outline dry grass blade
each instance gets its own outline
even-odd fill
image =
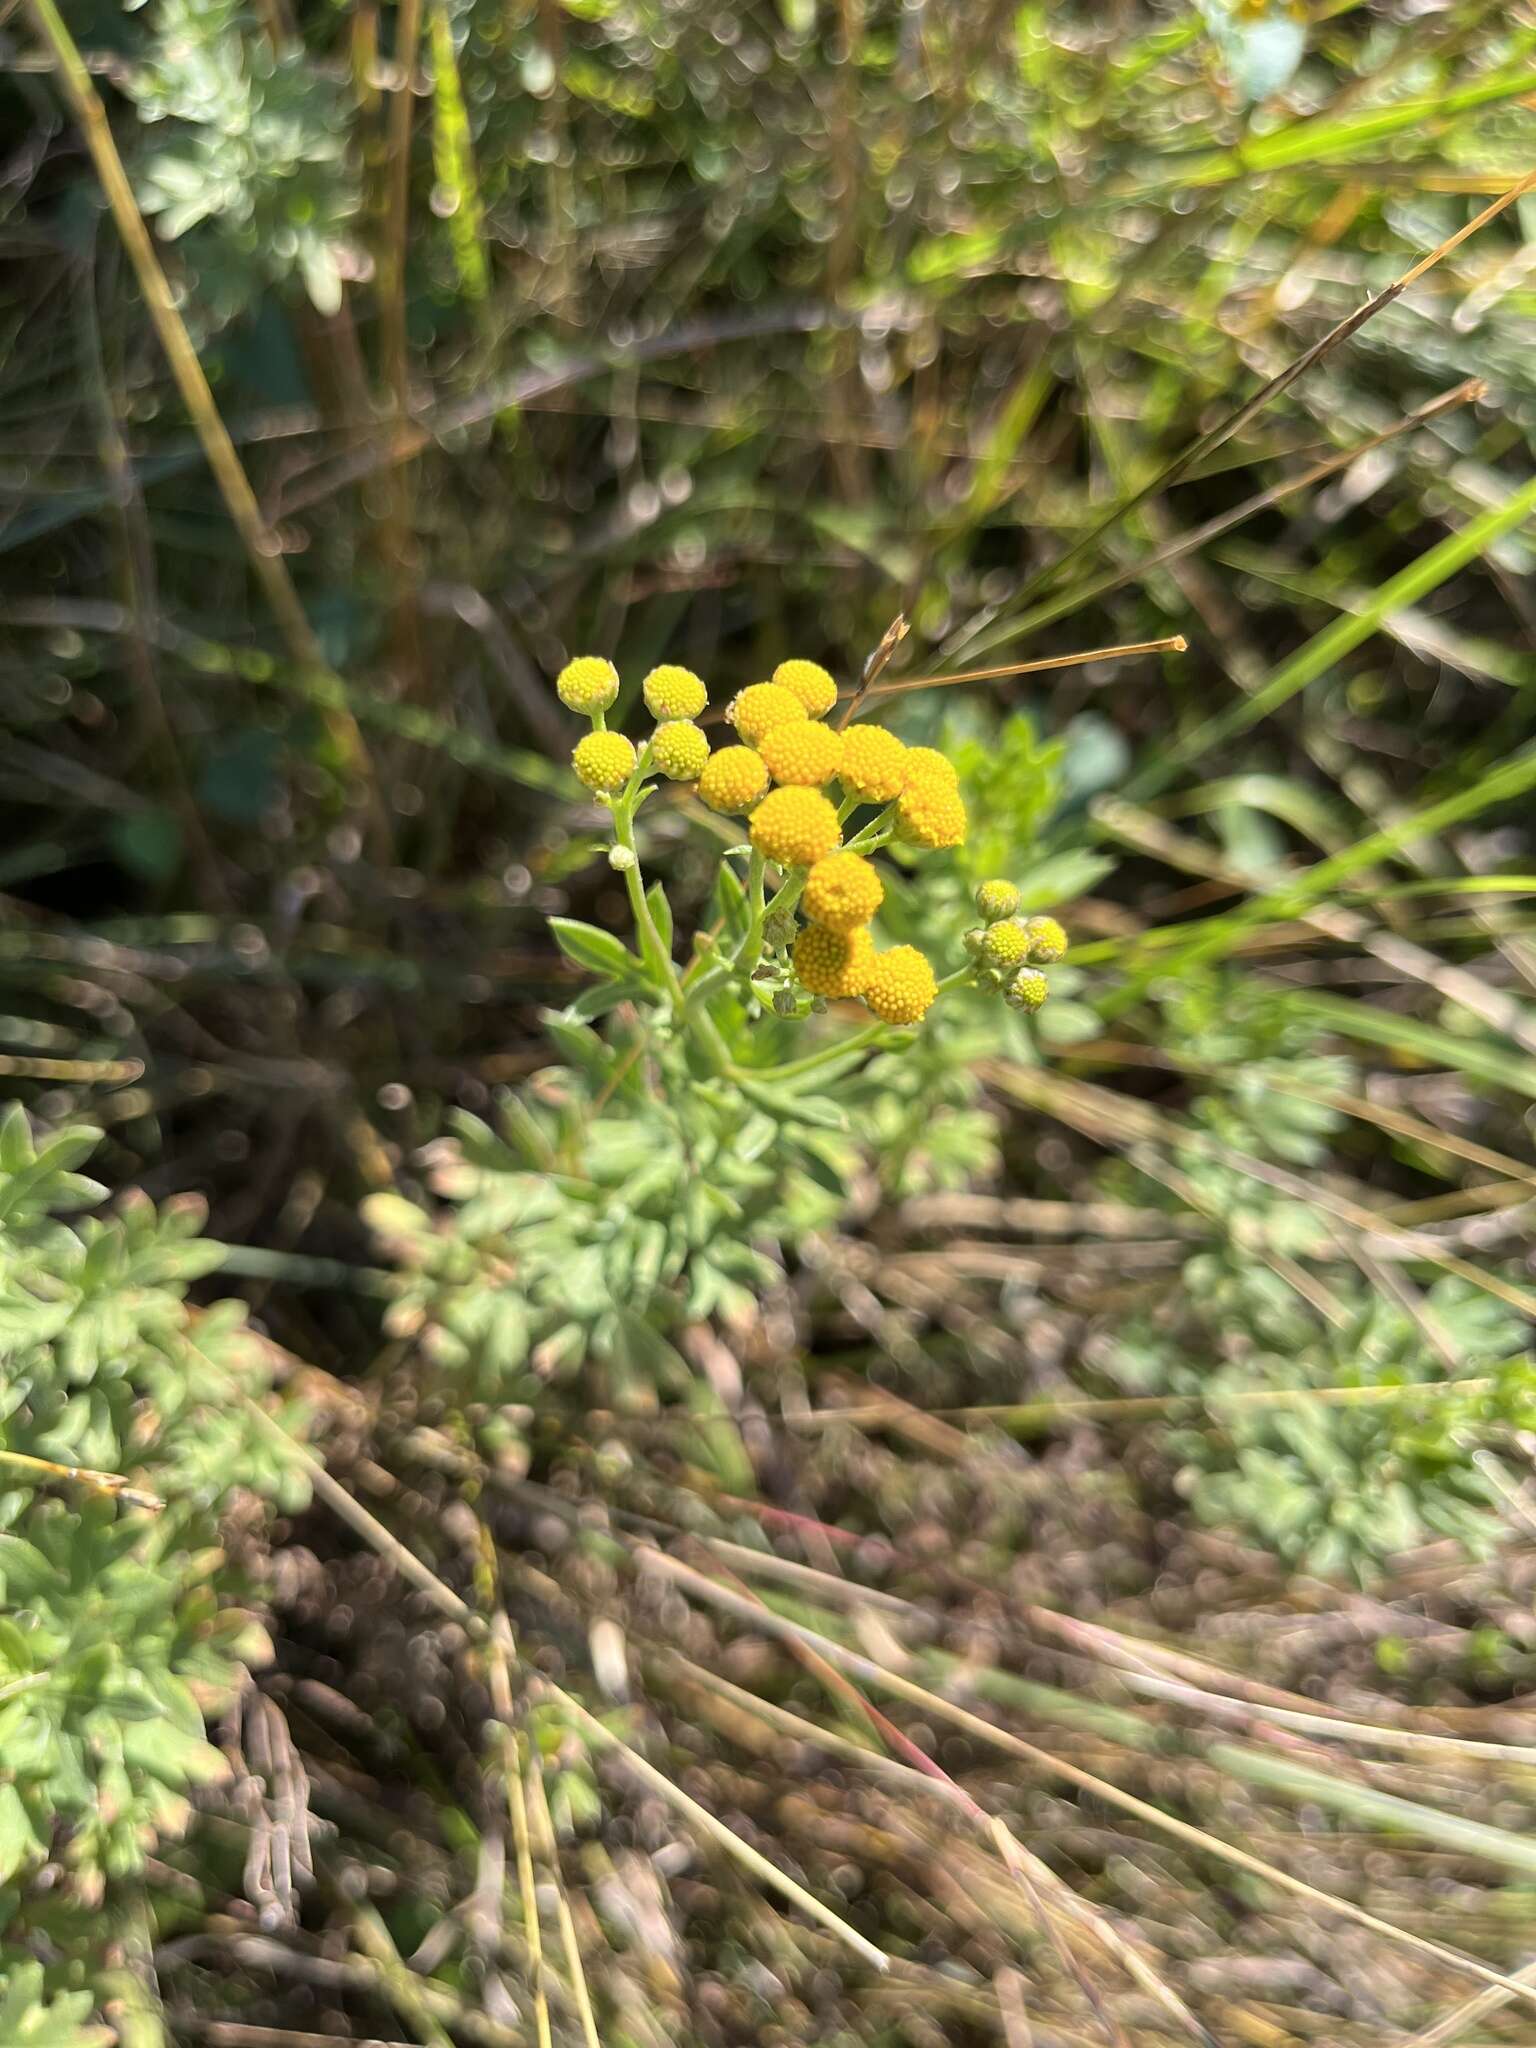
[[[103,101],[55,0],[27,0],[41,41],[53,57],[63,90],[71,104],[173,374],[248,559],[296,664],[304,668],[327,670],[321,648],[299,598],[277,542],[267,526],[158,257],[115,142]],[[367,753],[355,722],[343,705],[328,713],[334,737],[353,769],[368,774]]]
[[[1148,1168],[1158,1164],[1151,1144],[1186,1145],[1287,1195],[1309,1203],[1366,1238],[1370,1248],[1382,1247],[1390,1255],[1426,1262],[1467,1282],[1528,1316],[1536,1316],[1536,1293],[1505,1280],[1449,1252],[1422,1232],[1407,1229],[1324,1186],[1219,1143],[1190,1127],[1175,1124],[1146,1105],[1087,1083],[1011,1063],[988,1062],[985,1076],[1002,1091],[1058,1117],[1103,1144],[1131,1156],[1139,1151]]]
[[[561,1873],[542,1774],[530,1749],[526,1783],[531,1816],[534,1823],[535,1850],[549,1876],[554,1893],[556,1916],[567,1973],[582,2032],[583,2048],[602,2048],[573,1915]]]
[[[905,615],[898,614],[888,627],[865,664],[860,680],[838,722],[838,729],[845,728],[854,716],[861,702],[867,696],[911,629]]]
[[[845,1669],[992,1744],[1207,1854],[1302,1898],[1310,1904],[1507,1991],[1536,2009],[1536,1984],[1524,1984],[1457,1950],[1387,1921],[1348,1901],[1322,1891],[1287,1871],[1170,1814],[965,1709],[870,1658],[791,1620],[770,1614],[672,1556],[648,1546],[636,1546],[647,1563],[704,1600],[775,1636],[807,1642]]]
[[[1478,401],[1486,395],[1487,385],[1481,378],[1470,378],[1376,433],[1308,466],[1296,475],[1256,493],[1238,505],[1172,537],[1127,566],[1092,577],[1008,620],[1007,624],[982,635],[970,635],[972,645],[979,637],[988,647],[1007,643],[1179,562],[1266,511],[1344,471],[1389,442],[1424,425],[1457,406]]]
[[[1511,2002],[1512,1992],[1501,1987],[1488,1989],[1473,1996],[1424,2030],[1403,2041],[1400,2048],[1450,2048],[1470,2031]],[[1515,1981],[1536,1985],[1536,1962],[1532,1962],[1515,1974]]]
[[[163,1512],[166,1502],[154,1493],[132,1486],[122,1475],[57,1462],[17,1452],[0,1449],[0,1463],[43,1480],[70,1483],[151,1513]]]
[[[1148,641],[1108,646],[1026,662],[1005,664],[942,675],[931,675],[872,686],[861,686],[855,696],[854,705],[867,693],[879,697],[921,690],[1078,667],[1101,661],[1168,652],[1181,653],[1187,651],[1188,643],[1182,634]],[[846,724],[855,706],[851,704],[841,723]]]
[[[1536,1052],[1536,1017],[1517,1001],[1467,969],[1448,964],[1424,948],[1393,933],[1380,932],[1361,914],[1331,904],[1303,909],[1300,920],[1329,939],[1360,948],[1407,978],[1421,981],[1448,1002],[1457,1004],[1529,1051]],[[1108,833],[1181,869],[1230,884],[1236,892],[1282,890],[1292,878],[1278,872],[1241,870],[1152,814],[1121,799],[1102,798],[1091,807],[1094,820]]]
[[[1413,283],[1536,186],[1536,171],[1532,171],[1385,288],[1341,321],[1205,434],[1201,435],[1144,485],[1122,500],[1054,560],[1019,594],[1022,603],[1057,578],[1063,568],[1089,550],[1105,533],[1174,484],[1243,429],[1272,402],[1398,298]]]
[[[532,1984],[535,2028],[538,2048],[550,2048],[552,2043],[541,1926],[532,1857],[531,1836],[524,1781],[520,1739],[514,1725],[514,1703],[511,1684],[512,1635],[504,1614],[498,1611],[492,1623],[487,1651],[487,1666],[493,1708],[502,1723],[501,1773],[515,1848],[524,1936],[528,1951]]]
[[[760,1880],[770,1885],[879,1971],[890,1969],[891,1958],[734,1832],[607,1727],[580,1702],[549,1679],[540,1680],[541,1690],[568,1714],[594,1746],[616,1757],[626,1769]]]
[[[1033,1902],[1062,1959],[1103,2019],[1108,2020],[1070,1953],[1064,1953],[1053,1915],[1064,1915],[1118,1963],[1186,2029],[1204,2043],[1211,2038],[1199,2020],[1093,1903],[1082,1898],[1016,1840],[1001,1817],[991,1813],[904,1737],[862,1694],[855,1694],[859,1714],[882,1740],[896,1744],[899,1755],[882,1754],[741,1688],[670,1649],[661,1654],[661,1668],[681,1673],[693,1686],[730,1702],[732,1706],[814,1749],[822,1749],[899,1783],[903,1791],[930,1793],[980,1831]]]
[[[1247,1388],[1208,1393],[1135,1396],[1071,1396],[1016,1403],[998,1403],[916,1410],[935,1421],[984,1423],[1024,1432],[1082,1421],[1139,1421],[1175,1415],[1205,1413],[1217,1418],[1226,1410],[1319,1406],[1368,1406],[1424,1397],[1461,1396],[1491,1392],[1498,1384],[1491,1376],[1444,1382],[1303,1388]],[[842,1425],[870,1429],[896,1425],[915,1411],[888,1400],[786,1412],[779,1418],[784,1427],[800,1432],[815,1432]]]

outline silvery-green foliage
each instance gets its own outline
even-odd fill
[[[1187,1459],[1183,1483],[1199,1515],[1213,1525],[1243,1529],[1292,1566],[1323,1575],[1369,1579],[1392,1557],[1437,1538],[1452,1538],[1470,1555],[1488,1554],[1505,1533],[1505,1505],[1513,1481],[1486,1446],[1536,1422],[1536,1379],[1521,1319],[1482,1292],[1449,1277],[1424,1290],[1423,1310],[1458,1361],[1455,1379],[1492,1382],[1414,1400],[1411,1396],[1357,1404],[1329,1400],[1257,1408],[1221,1403],[1226,1391],[1445,1385],[1452,1376],[1419,1321],[1360,1282],[1343,1287],[1344,1321],[1334,1326],[1313,1317],[1306,1342],[1294,1349],[1253,1349],[1240,1361],[1200,1375],[1200,1392],[1211,1401],[1218,1428],[1174,1432],[1173,1448]],[[1193,1384],[1188,1361],[1174,1377]]]
[[[777,1271],[771,1252],[781,1239],[825,1227],[837,1216],[858,1157],[839,1107],[825,1094],[785,1095],[774,1114],[727,1080],[687,1073],[680,1046],[659,1056],[678,1069],[663,1088],[649,1058],[620,1029],[609,1043],[568,1015],[547,1022],[570,1065],[545,1070],[532,1088],[505,1101],[497,1129],[466,1115],[432,1157],[431,1187],[453,1205],[441,1218],[394,1194],[372,1198],[365,1212],[403,1271],[403,1292],[391,1316],[401,1335],[425,1327],[428,1350],[458,1387],[480,1398],[535,1401],[550,1380],[596,1367],[607,1399],[623,1404],[686,1391],[691,1375],[666,1335],[683,1321],[746,1314]]]
[[[1383,1295],[1340,1246],[1338,1220],[1303,1196],[1276,1189],[1207,1149],[1209,1140],[1250,1159],[1301,1169],[1321,1163],[1342,1116],[1316,1096],[1352,1087],[1350,1063],[1323,1053],[1281,997],[1224,977],[1193,984],[1170,997],[1169,1037],[1203,1074],[1191,1114],[1189,1143],[1171,1147],[1184,1189],[1219,1230],[1186,1260],[1164,1310],[1120,1330],[1108,1361],[1117,1379],[1132,1391],[1200,1395],[1211,1418],[1171,1430],[1167,1445],[1180,1465],[1179,1484],[1203,1520],[1253,1540],[1296,1569],[1369,1582],[1396,1555],[1439,1537],[1476,1556],[1500,1541],[1509,1481],[1498,1462],[1498,1445],[1536,1419],[1536,1370],[1522,1321],[1490,1294],[1460,1279],[1411,1277],[1419,1312]],[[1322,1282],[1328,1313],[1286,1278],[1285,1261],[1303,1261]],[[1421,1385],[1439,1390],[1421,1397],[1351,1398],[1354,1391]],[[1136,1183],[1135,1199],[1167,1207],[1168,1191],[1156,1180]],[[1296,1401],[1223,1400],[1256,1392],[1298,1395]]]
[[[137,197],[167,241],[198,231],[199,300],[227,316],[241,310],[261,284],[298,276],[316,307],[327,314],[339,308],[349,225],[358,208],[358,189],[349,158],[349,120],[341,89],[299,44],[276,51],[240,0],[153,0],[151,49],[127,82],[142,122],[152,125],[137,167]]]
[[[49,1995],[41,1965],[18,1957],[8,1963],[0,2000],[0,2040],[9,2048],[107,2048],[113,2037],[111,2030],[89,2021],[93,2001],[90,1992],[72,1991]]]
[[[22,1961],[37,1950],[49,1965],[69,1960],[89,1982],[109,1933],[93,1916],[139,1868],[156,1839],[186,1826],[193,1789],[223,1774],[224,1759],[205,1736],[204,1717],[227,1700],[268,1649],[260,1623],[238,1603],[244,1588],[218,1542],[220,1512],[237,1489],[260,1490],[295,1508],[305,1497],[289,1460],[273,1449],[241,1398],[264,1387],[262,1354],[232,1305],[201,1313],[185,1301],[186,1286],[218,1264],[220,1248],[199,1237],[200,1206],[129,1198],[112,1214],[79,1215],[105,1192],[78,1172],[99,1134],[72,1128],[35,1141],[23,1110],[13,1105],[0,1127],[0,1951],[18,1984],[33,1982]],[[37,2032],[0,2032],[3,2040],[76,2042],[74,2003],[35,2004]]]

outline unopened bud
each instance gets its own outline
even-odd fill
[[[608,863],[613,870],[623,873],[633,869],[637,864],[637,856],[633,850],[625,846],[615,845],[608,854]]]
[[[1023,968],[1016,973],[1005,991],[1005,999],[1009,1006],[1027,1013],[1037,1012],[1046,1000],[1049,986],[1045,975],[1031,968]]]
[[[1026,920],[1023,927],[1031,959],[1042,964],[1052,964],[1061,960],[1067,951],[1068,942],[1066,933],[1059,921],[1049,916],[1033,916]]]
[[[1018,908],[1019,892],[1016,886],[1005,880],[988,880],[979,885],[974,896],[978,910],[989,924],[1011,916]]]

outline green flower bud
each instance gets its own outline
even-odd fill
[[[1032,916],[1025,921],[1023,929],[1028,945],[1029,957],[1033,961],[1048,965],[1060,961],[1067,951],[1068,941],[1064,928],[1055,918],[1048,916]]]
[[[979,885],[974,896],[978,911],[989,924],[1011,916],[1018,909],[1019,891],[1012,883],[1005,880],[988,880]]]
[[[1022,968],[1014,975],[1005,992],[1005,1000],[1012,1007],[1027,1013],[1037,1012],[1046,1000],[1049,986],[1045,975],[1032,968]]]

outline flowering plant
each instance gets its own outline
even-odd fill
[[[390,1333],[419,1345],[451,1407],[466,1403],[503,1460],[523,1457],[529,1424],[552,1415],[552,1385],[580,1378],[584,1407],[652,1408],[665,1397],[708,1403],[708,1393],[670,1339],[703,1318],[742,1319],[778,1275],[774,1249],[835,1228],[876,1152],[888,1193],[936,1173],[961,1179],[988,1172],[994,1155],[987,1123],[967,1108],[965,1060],[931,1023],[916,1058],[912,1033],[944,994],[970,984],[1032,1012],[1046,995],[1042,966],[1062,957],[1066,936],[1052,917],[1018,917],[1019,890],[991,879],[974,891],[980,918],[942,978],[918,945],[875,941],[887,889],[876,855],[959,848],[968,826],[955,768],[937,749],[909,746],[873,722],[829,723],[839,693],[829,673],[809,661],[789,661],[729,703],[730,742],[710,748],[705,683],[676,665],[651,670],[640,692],[655,727],[639,745],[607,724],[621,685],[609,661],[583,656],[560,672],[558,695],[591,724],[574,749],[573,768],[611,819],[610,862],[626,886],[634,940],[567,916],[550,920],[560,948],[593,979],[545,1024],[559,1059],[503,1103],[497,1128],[464,1113],[428,1158],[431,1190],[455,1206],[448,1217],[398,1192],[371,1197],[364,1213],[403,1276]],[[747,817],[745,840],[725,843],[688,960],[678,960],[668,892],[643,874],[636,821],[669,784],[691,791],[703,822]],[[797,1048],[814,1018],[858,1004],[866,1020]],[[729,1433],[712,1427],[707,1453],[731,1484]],[[922,918],[904,913],[903,934],[925,935]],[[958,928],[953,889],[937,892]]]
[[[554,920],[556,937],[571,959],[606,976],[575,1008],[593,1016],[623,995],[644,1002],[692,1046],[704,1068],[750,1090],[795,1083],[883,1039],[889,1027],[918,1026],[941,995],[966,983],[992,989],[1021,1011],[1037,1011],[1049,990],[1041,967],[1063,957],[1067,939],[1054,917],[1017,918],[1018,890],[1005,879],[983,881],[975,895],[983,923],[965,934],[965,960],[941,979],[916,945],[877,946],[871,931],[886,895],[873,855],[892,843],[938,852],[962,845],[968,822],[955,767],[937,748],[908,745],[875,722],[828,723],[840,693],[830,673],[812,661],[791,660],[737,694],[725,709],[737,741],[713,750],[699,719],[709,699],[702,679],[672,664],[646,675],[641,696],[657,724],[640,746],[606,725],[621,684],[613,664],[589,655],[568,663],[556,681],[561,700],[592,723],[571,757],[577,777],[612,816],[610,862],[625,879],[639,952],[630,955],[609,933],[565,919]],[[680,972],[671,949],[672,918],[663,893],[643,882],[635,831],[637,815],[665,781],[689,785],[709,812],[747,818],[747,841],[722,855],[713,925],[694,934],[692,961]],[[797,1019],[825,1011],[833,1001],[859,1001],[876,1021],[791,1061],[766,1067],[733,1051],[725,1023],[764,1014]]]

